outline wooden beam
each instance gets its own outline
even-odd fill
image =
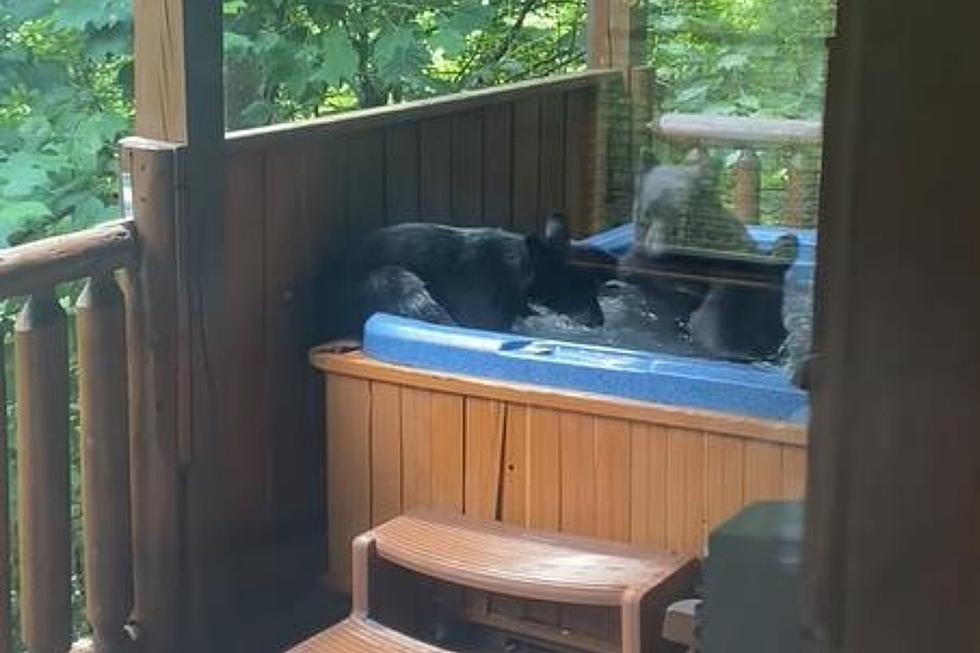
[[[626,69],[646,64],[646,54],[647,4],[645,0],[590,0],[588,14],[587,58],[590,68],[615,68]]]
[[[815,652],[975,651],[980,641],[980,492],[980,401],[980,291],[979,222],[976,210],[976,152],[980,145],[980,131],[962,128],[973,121],[980,84],[974,64],[977,58],[976,6],[950,2],[940,11],[916,0],[839,3],[838,37],[831,44],[818,267],[816,331],[807,541],[809,616]]]
[[[161,235],[160,255],[173,262],[175,269],[149,271],[148,286],[159,284],[171,312],[164,317],[171,330],[168,336],[176,350],[167,353],[168,374],[173,371],[172,403],[167,405],[167,429],[158,454],[167,458],[165,470],[145,472],[160,482],[167,495],[161,498],[171,512],[160,518],[176,528],[184,555],[174,573],[184,574],[174,582],[185,591],[180,604],[183,614],[179,633],[186,648],[194,650],[220,650],[211,635],[221,629],[226,603],[222,597],[221,505],[224,479],[216,470],[214,459],[222,439],[232,435],[218,432],[213,413],[207,349],[214,344],[206,337],[193,338],[188,334],[204,334],[205,291],[216,273],[213,258],[222,254],[212,235],[223,225],[224,143],[222,53],[222,6],[220,0],[134,0],[137,136],[184,145],[173,175],[183,185],[175,204],[145,217],[162,223],[145,226]],[[174,464],[180,460],[180,503],[171,506]],[[146,266],[163,259],[148,260],[142,260]]]

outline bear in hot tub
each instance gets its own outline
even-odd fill
[[[465,228],[426,223],[406,223],[375,230],[356,240],[325,272],[321,285],[321,335],[326,338],[359,337],[365,320],[374,312],[385,312],[435,323],[501,331],[509,331],[517,317],[530,315],[533,302],[589,326],[601,325],[604,318],[597,299],[599,287],[616,273],[617,260],[599,248],[570,241],[566,217],[559,213],[550,214],[543,234],[519,234],[495,228]]]
[[[634,243],[619,262],[620,278],[641,287],[663,322],[671,324],[712,357],[746,361],[771,360],[777,357],[788,334],[783,321],[784,283],[786,272],[796,259],[799,245],[795,234],[782,234],[767,251],[757,245],[742,222],[722,205],[718,191],[717,168],[707,159],[690,158],[679,166],[655,163],[636,179],[633,213]]]

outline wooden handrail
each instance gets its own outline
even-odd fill
[[[104,224],[85,230],[65,235],[47,238],[0,251],[0,299],[29,294],[36,290],[51,287],[58,283],[85,277],[114,269],[126,265],[136,252],[135,231],[131,220],[123,220]]]
[[[490,104],[506,102],[533,96],[596,86],[622,78],[622,70],[592,70],[520,82],[484,89],[456,93],[439,97],[336,114],[308,121],[281,124],[232,132],[226,135],[226,149],[236,150],[262,148],[274,143],[279,144],[296,139],[304,139],[327,135],[333,135],[409,121],[415,121],[463,111]]]
[[[818,145],[822,140],[822,125],[820,121],[757,118],[676,113],[669,113],[661,116],[649,126],[659,136],[667,140],[683,142],[695,141],[704,145],[751,145],[756,147],[796,145]]]

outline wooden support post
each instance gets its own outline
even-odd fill
[[[125,279],[129,373],[133,554],[134,578],[134,617],[139,626],[142,646],[150,653],[165,653],[182,649],[179,635],[185,623],[181,610],[186,571],[181,552],[182,523],[179,443],[182,436],[178,414],[178,378],[180,352],[187,351],[178,330],[178,249],[176,241],[176,217],[180,204],[177,162],[180,146],[141,139],[124,140],[120,157],[123,174],[131,179],[135,220],[140,238],[141,250],[138,265],[128,270]]]
[[[133,451],[140,467],[133,476],[144,524],[136,524],[136,538],[147,551],[137,553],[136,581],[138,610],[172,631],[148,633],[153,650],[223,650],[212,638],[224,627],[228,608],[224,578],[223,476],[219,465],[221,448],[234,434],[223,432],[215,415],[207,351],[213,345],[205,327],[205,296],[219,274],[214,255],[223,248],[224,148],[221,2],[217,0],[134,0],[137,136],[184,145],[180,153],[180,197],[175,201],[176,160],[158,152],[134,152],[138,165],[169,167],[160,179],[138,178],[139,168],[133,169],[135,187],[145,183],[146,203],[136,207],[138,229],[146,249],[139,271],[145,356],[144,401],[152,410],[142,449]],[[184,637],[179,646],[163,641],[178,631]],[[141,566],[148,565],[150,578],[141,581]],[[158,544],[150,539],[152,533],[164,537]],[[151,590],[156,584],[163,594],[157,595]]]
[[[66,653],[71,643],[71,560],[70,551],[68,373],[67,331],[65,314],[51,288],[32,295],[18,317],[15,336],[18,436],[18,518],[21,592],[20,603],[22,637],[30,653]]]
[[[8,451],[7,405],[6,382],[6,368],[5,349],[8,324],[0,320],[0,653],[12,653],[12,621],[10,599],[11,580],[10,567],[9,474]]]
[[[819,186],[819,172],[816,167],[808,162],[808,158],[802,150],[797,150],[792,156],[789,163],[786,196],[785,222],[792,226],[811,226],[815,221],[815,195],[814,190]]]
[[[759,221],[760,213],[761,167],[759,158],[755,151],[749,148],[745,148],[740,151],[734,167],[734,212],[743,223],[754,224]]]
[[[87,618],[94,631],[93,641],[95,653],[114,653],[125,650],[130,638],[123,628],[133,606],[133,586],[131,556],[130,485],[130,453],[128,427],[125,321],[123,297],[113,276],[106,272],[90,279],[77,303],[77,325],[84,526]]]
[[[595,150],[592,154],[597,172],[594,200],[597,211],[592,223],[596,229],[600,228],[610,221],[618,221],[628,216],[640,146],[636,141],[638,134],[634,113],[645,115],[649,112],[648,100],[633,96],[633,82],[649,81],[648,77],[633,74],[633,69],[646,64],[646,23],[647,9],[645,0],[590,0],[588,18],[588,64],[594,68],[615,68],[623,71],[622,85],[605,85],[601,92],[596,110],[596,127]],[[635,100],[639,100],[639,106],[632,106]]]

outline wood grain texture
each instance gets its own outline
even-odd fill
[[[473,111],[454,116],[452,122],[452,213],[456,221],[461,225],[476,226],[483,224],[484,188],[483,190],[484,136],[483,111]]]
[[[562,412],[559,423],[559,431],[561,491],[561,531],[588,536],[596,534],[596,445],[595,420],[592,416]]]
[[[455,221],[452,211],[452,192],[453,180],[452,157],[452,118],[437,118],[425,121],[420,124],[419,166],[420,190],[420,210],[424,221],[430,222],[451,223]]]
[[[667,506],[667,549],[672,552],[699,556],[703,554],[706,531],[705,488],[705,436],[701,432],[676,429],[669,429],[668,434]]]
[[[502,482],[500,508],[502,521],[518,525],[527,525],[528,482],[528,425],[529,412],[526,406],[515,404],[505,404],[506,410],[503,476]]]
[[[474,398],[467,398],[465,402],[465,486],[464,511],[467,515],[484,519],[495,519],[500,513],[499,500],[501,493],[506,417],[505,404]]]
[[[561,525],[561,468],[559,456],[560,448],[560,413],[551,410],[536,408],[529,408],[527,439],[527,525],[533,528],[543,528],[558,531]]]
[[[371,524],[381,523],[401,513],[402,509],[402,420],[401,389],[397,386],[384,383],[371,383],[371,390]]]
[[[383,226],[386,221],[385,163],[386,159],[384,132],[379,130],[369,130],[351,134],[348,141],[349,149],[346,154],[349,168],[347,172],[349,201],[349,211],[347,232],[351,234],[360,234]]]
[[[536,233],[541,218],[539,214],[540,180],[540,102],[537,98],[515,101],[513,117],[513,168],[512,225],[515,230],[525,233]]]
[[[464,504],[464,421],[463,397],[435,392],[432,396],[431,456],[432,507],[462,513]]]
[[[565,94],[555,94],[542,97],[540,101],[540,132],[541,146],[539,158],[539,185],[537,215],[544,216],[553,211],[565,211],[566,125]]]
[[[28,650],[44,653],[61,653],[69,648],[71,640],[71,614],[70,595],[71,555],[69,489],[69,447],[67,323],[64,312],[51,291],[31,297],[18,316],[15,331],[15,375],[17,387],[18,512],[21,634]]]
[[[381,380],[421,388],[513,402],[561,411],[582,412],[644,423],[664,425],[743,437],[761,441],[802,446],[806,444],[806,427],[795,423],[774,421],[709,411],[663,405],[625,399],[618,397],[571,391],[562,391],[526,383],[505,382],[481,377],[419,370],[373,360],[358,352],[335,354],[316,348],[310,355],[314,366],[326,373]]]
[[[745,503],[744,487],[745,483],[745,465],[744,442],[739,439],[708,434],[707,439],[706,472],[707,527],[709,531],[736,513]]]
[[[417,123],[407,122],[390,126],[385,133],[385,191],[386,225],[419,220],[419,132]]]
[[[370,389],[368,383],[362,380],[337,377],[327,382],[327,476],[329,561],[328,582],[335,591],[349,593],[351,578],[351,543],[353,538],[370,527],[371,490],[370,476]]]
[[[11,574],[10,555],[11,549],[10,526],[9,489],[10,475],[8,462],[2,462],[0,466],[0,653],[9,653],[13,650],[12,629],[13,624],[12,620],[10,594],[11,586]],[[7,374],[3,372],[0,376],[0,404],[3,408],[0,412],[0,461],[8,461],[9,439],[7,416]],[[6,370],[6,351],[8,328],[8,323],[0,323],[0,369]]]
[[[483,162],[483,223],[508,228],[512,225],[512,205],[511,198],[513,185],[512,164],[513,141],[512,136],[512,103],[490,105],[484,109]]]
[[[432,505],[432,429],[433,425],[432,396],[431,392],[405,387],[402,392],[402,483],[403,509],[408,510]]]
[[[669,456],[668,432],[665,427],[633,423],[630,430],[630,435],[631,529],[631,542],[648,545],[665,551],[668,545],[667,512],[667,492]]]
[[[803,448],[787,446],[781,446],[782,454],[782,497],[788,499],[798,499],[805,496],[807,472],[806,459],[806,452]]]
[[[631,451],[630,436],[630,424],[624,421],[599,418],[595,420],[596,506],[596,524],[595,535],[601,538],[626,542],[630,540],[631,499],[630,458]]]
[[[107,651],[119,651],[129,638],[123,627],[133,606],[133,585],[131,548],[130,457],[128,423],[127,366],[123,295],[113,276],[105,275],[89,280],[77,303],[78,385],[81,441],[82,499],[85,545],[86,595],[86,618],[92,627],[95,645]]]

